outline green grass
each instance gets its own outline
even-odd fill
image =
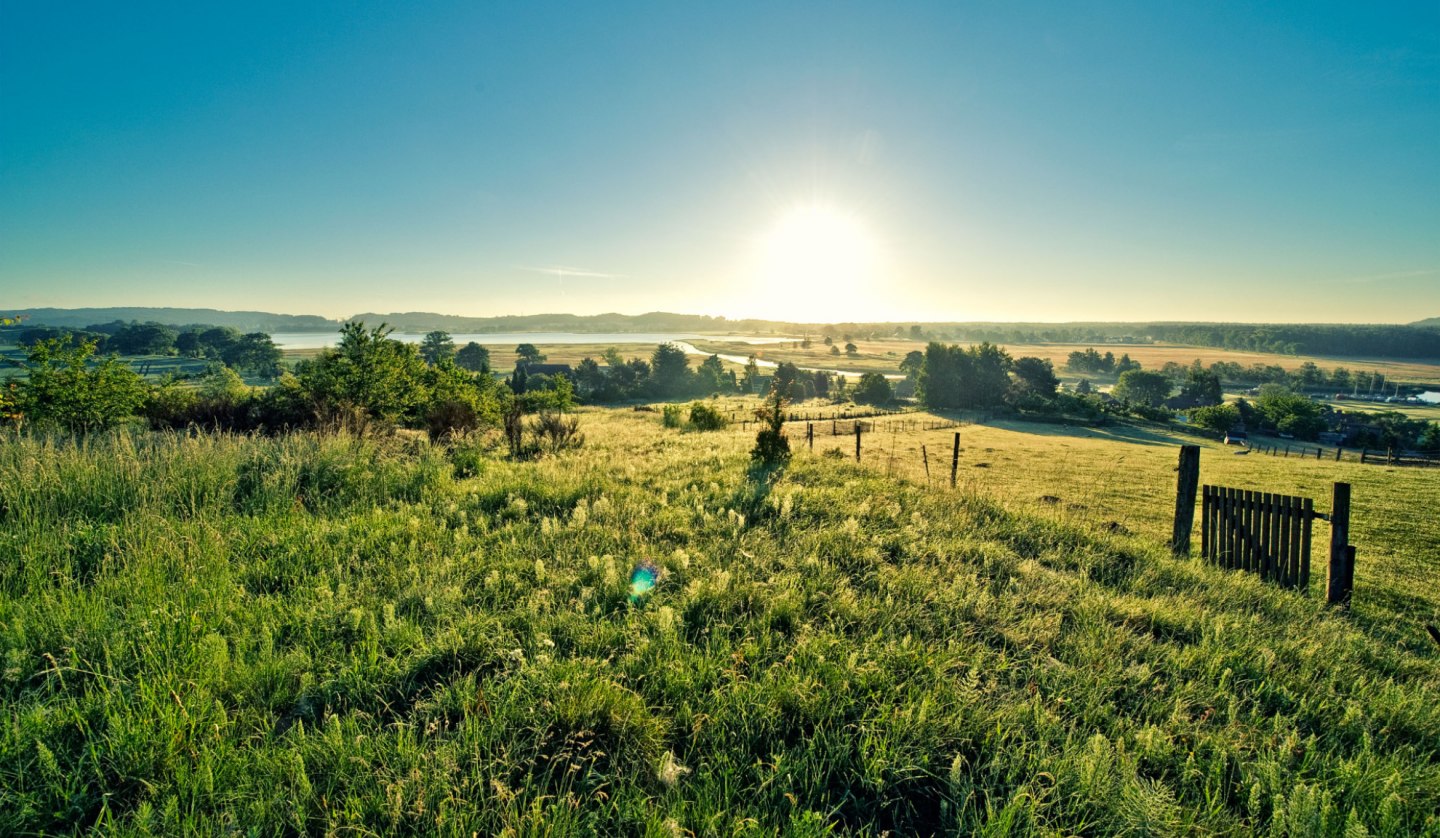
[[[1440,834],[1440,657],[1309,599],[1165,555],[1141,525],[1128,537],[983,485],[949,493],[863,465],[803,453],[770,481],[748,474],[751,432],[689,434],[661,428],[658,414],[592,410],[581,413],[588,448],[530,463],[481,458],[477,477],[457,479],[444,451],[417,440],[119,435],[79,445],[11,438],[0,449],[0,833],[213,834],[869,834]],[[625,596],[629,568],[644,558],[664,568],[660,586],[637,608]]]

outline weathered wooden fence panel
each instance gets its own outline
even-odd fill
[[[1203,558],[1224,568],[1254,573],[1262,579],[1285,587],[1305,590],[1309,584],[1312,522],[1316,516],[1311,499],[1207,485],[1202,490],[1201,535]]]

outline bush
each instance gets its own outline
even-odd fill
[[[764,407],[756,411],[757,418],[767,426],[758,432],[756,444],[751,453],[752,460],[763,467],[775,467],[788,462],[792,454],[783,430],[785,400],[782,390],[778,387],[774,387]]]
[[[664,405],[662,409],[662,426],[668,428],[680,428],[683,422],[682,413],[682,408],[678,405]]]
[[[893,390],[889,382],[882,374],[874,372],[866,372],[861,376],[853,394],[854,401],[859,404],[879,405],[891,402],[894,398]]]
[[[696,430],[703,431],[721,430],[729,424],[727,418],[713,407],[704,403],[698,402],[691,406],[689,421]]]
[[[43,427],[54,427],[78,433],[111,428],[133,415],[143,404],[147,395],[146,385],[137,374],[112,356],[91,367],[90,358],[96,349],[93,342],[70,344],[60,339],[38,341],[28,349],[26,362],[22,364],[29,375],[15,393],[13,410],[32,424]]]
[[[568,449],[581,447],[584,442],[584,436],[578,432],[578,418],[566,416],[557,412],[543,411],[532,424],[530,429],[540,446],[554,453]]]

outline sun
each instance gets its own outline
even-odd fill
[[[757,265],[758,304],[771,316],[785,319],[826,320],[856,316],[866,309],[866,299],[877,293],[877,247],[864,221],[855,214],[827,204],[803,204],[783,211],[759,241]]]

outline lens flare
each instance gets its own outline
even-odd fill
[[[658,583],[660,572],[660,568],[648,559],[636,565],[632,572],[630,579],[630,601],[635,604],[642,600]]]

